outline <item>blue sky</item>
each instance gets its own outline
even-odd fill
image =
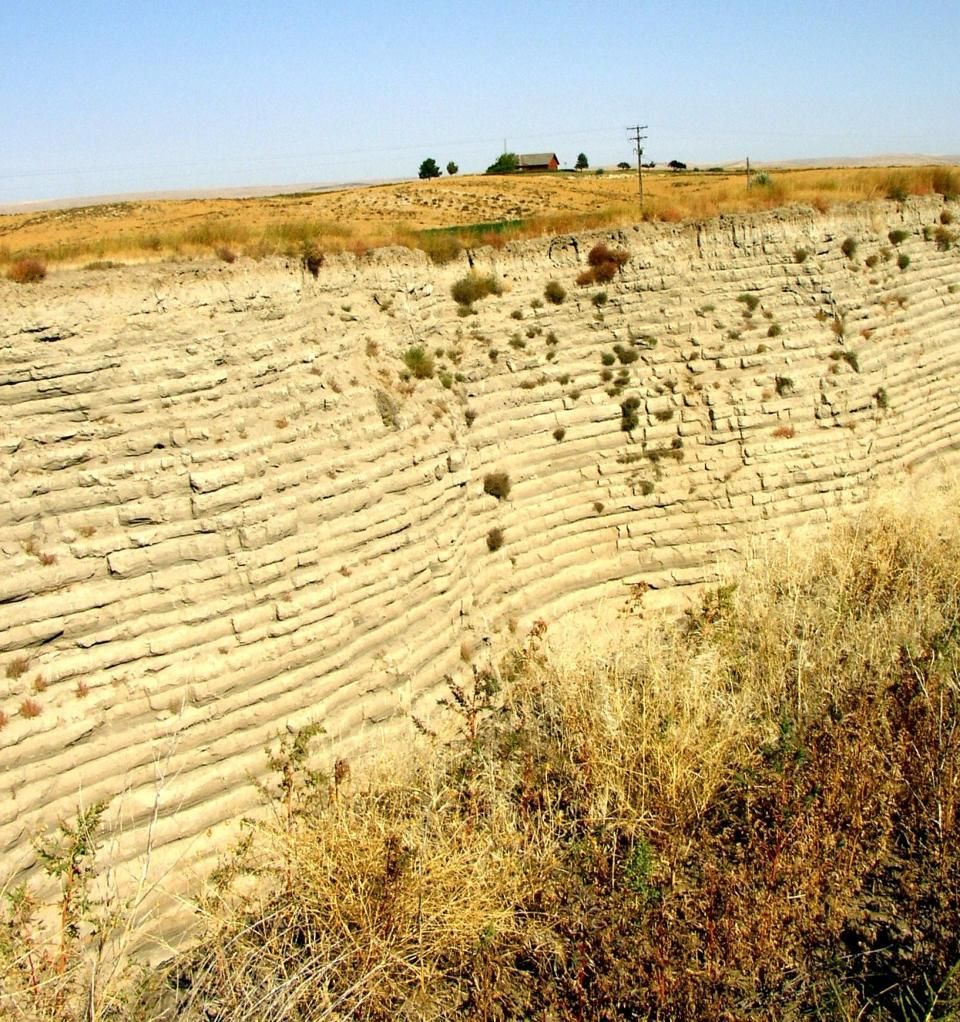
[[[0,96],[0,203],[117,192],[413,177],[423,157],[456,161],[463,172],[482,170],[502,151],[555,151],[566,166],[583,150],[593,167],[633,158],[626,127],[647,124],[646,158],[664,162],[676,158],[691,163],[893,153],[960,154],[960,59],[960,4],[955,0],[875,0],[869,5],[849,0],[626,2],[574,0],[398,3],[285,0],[0,0]]]

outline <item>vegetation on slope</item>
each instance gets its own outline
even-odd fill
[[[750,574],[710,592],[679,620],[644,619],[641,598],[616,638],[566,641],[543,623],[496,671],[476,670],[469,690],[450,683],[447,705],[457,733],[446,741],[421,721],[419,747],[403,761],[353,777],[343,761],[324,773],[312,769],[312,728],[281,741],[271,753],[270,818],[250,826],[201,899],[203,931],[197,944],[137,994],[123,1001],[98,985],[89,964],[103,933],[81,922],[94,911],[71,889],[68,940],[44,958],[23,894],[12,900],[0,932],[3,1002],[12,1018],[153,1017],[159,989],[186,1019],[468,1018],[603,1019],[955,1019],[960,1001],[960,536],[955,491],[908,515],[878,505],[837,529],[829,544],[796,546],[751,566]]]

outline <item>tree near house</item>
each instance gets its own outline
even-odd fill
[[[441,176],[441,171],[434,158],[427,158],[420,164],[419,171],[419,179],[427,179],[436,178]]]
[[[589,163],[586,154],[581,152],[578,155],[575,167],[576,170],[581,171],[589,168]]]
[[[503,153],[498,157],[496,161],[487,168],[486,174],[500,174],[511,173],[517,171],[519,167],[519,159],[516,153]]]

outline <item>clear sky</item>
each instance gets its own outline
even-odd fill
[[[417,4],[346,0],[0,0],[0,202],[123,192],[411,177],[426,156],[458,163],[462,172],[482,170],[502,151],[555,151],[565,167],[585,151],[592,167],[634,158],[626,127],[647,124],[645,159],[694,163],[907,153],[960,153],[960,0],[694,0],[667,2],[640,0],[422,0]]]

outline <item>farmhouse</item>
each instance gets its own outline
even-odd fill
[[[559,169],[559,161],[555,153],[537,153],[533,154],[518,154],[518,169],[521,171],[554,171]]]

